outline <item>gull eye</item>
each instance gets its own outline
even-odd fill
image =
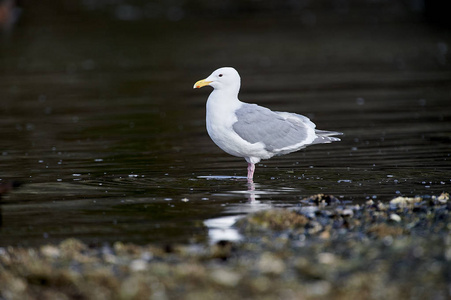
[[[220,74],[217,76],[222,77],[223,77],[223,74]]]

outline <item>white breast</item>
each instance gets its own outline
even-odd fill
[[[264,149],[264,145],[260,143],[252,144],[244,140],[234,132],[233,125],[237,120],[235,113],[235,111],[241,107],[243,103],[237,99],[223,98],[219,91],[213,91],[210,95],[207,101],[206,113],[206,120],[207,132],[215,144],[230,155],[247,158],[257,156],[264,159],[268,154]]]

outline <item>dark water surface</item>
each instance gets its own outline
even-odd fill
[[[388,200],[399,195],[437,195],[451,186],[451,105],[450,32],[421,22],[415,17],[380,19],[351,18],[346,23],[318,14],[314,25],[295,18],[273,19],[263,15],[254,18],[210,19],[185,18],[175,22],[149,19],[126,21],[78,7],[55,7],[35,5],[31,11],[24,11],[21,22],[0,42],[0,182],[21,181],[23,185],[1,199],[0,246],[40,244],[72,237],[95,243],[119,240],[143,244],[149,242],[194,242],[220,238],[237,238],[236,232],[224,230],[240,214],[270,207],[297,205],[302,198],[317,193],[333,194],[341,200],[361,203],[369,199]],[[311,146],[299,152],[265,161],[257,166],[254,187],[241,177],[246,175],[246,161],[225,154],[210,141],[205,129],[205,105],[210,89],[192,90],[193,83],[220,66],[234,66],[242,75],[241,100],[260,104],[275,110],[297,112],[308,116],[322,129],[345,132],[341,143]]]

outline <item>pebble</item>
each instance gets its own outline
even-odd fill
[[[240,274],[236,272],[225,269],[217,269],[212,271],[210,275],[214,282],[223,286],[230,287],[235,287],[239,282],[241,278]]]
[[[422,199],[421,197],[417,197],[411,198],[413,197],[400,197],[402,196],[394,198],[390,201],[390,205],[393,205],[398,207],[403,208],[414,205],[416,203],[418,203],[422,201]]]
[[[130,265],[130,269],[135,272],[139,271],[143,271],[147,269],[147,262],[145,260],[141,259],[136,259],[132,261],[131,261]]]
[[[319,253],[318,256],[318,261],[323,264],[331,265],[335,263],[336,262],[336,258],[334,254],[333,253],[325,252],[323,253]]]
[[[389,219],[390,217],[390,220],[397,222],[401,222],[401,218],[398,214],[392,213],[394,214],[390,214]]]
[[[42,255],[53,258],[57,258],[60,256],[61,252],[58,248],[58,247],[51,245],[45,245],[41,247],[40,251]]]
[[[264,253],[263,253],[258,262],[258,266],[259,270],[263,273],[270,274],[280,274],[286,269],[285,266],[284,262],[279,258],[271,253],[266,252]]]

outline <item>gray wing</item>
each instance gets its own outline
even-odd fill
[[[251,143],[261,142],[265,145],[265,149],[271,152],[275,150],[294,145],[300,143],[308,138],[308,128],[303,122],[299,123],[300,122],[295,123],[283,117],[279,114],[268,109],[257,105],[244,103],[241,108],[235,112],[238,120],[233,124],[233,128],[238,135],[245,140]]]

